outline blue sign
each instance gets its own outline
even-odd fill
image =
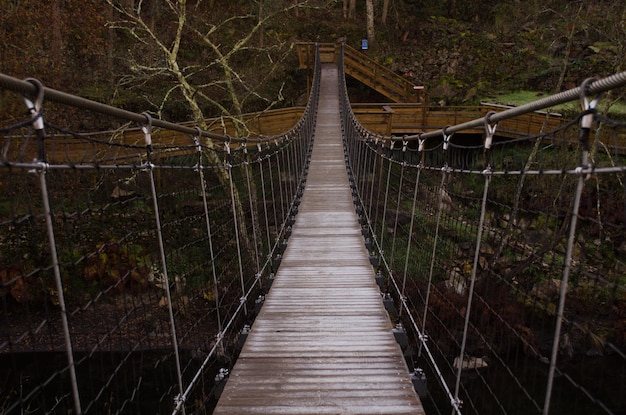
[[[362,39],[361,48],[363,50],[368,50],[368,40],[366,39]]]

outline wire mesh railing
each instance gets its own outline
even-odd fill
[[[311,147],[317,104],[319,69],[311,96],[301,120],[287,133],[270,137],[227,137],[154,119],[147,114],[135,114],[42,87],[36,80],[21,81],[0,74],[0,87],[19,94],[6,94],[5,99],[25,99],[31,117],[17,125],[0,127],[0,368],[0,412],[8,414],[47,413],[209,413],[218,395],[220,374],[230,367],[240,349],[239,332],[250,323],[279,263],[282,244],[288,234]],[[73,128],[45,123],[44,100],[91,111],[115,125],[129,121],[127,127],[103,134],[82,134]]]
[[[0,87],[27,95],[31,119],[1,129],[0,184],[0,360],[2,367],[0,406],[3,413],[209,413],[244,334],[272,280],[301,195],[316,109],[316,86],[303,117],[293,129],[281,136],[248,138],[220,136],[131,113],[44,88],[35,81],[19,81],[0,74]],[[598,113],[598,93],[621,88],[626,74],[618,74],[539,102],[433,132],[401,137],[384,137],[367,132],[355,119],[343,94],[343,122],[356,208],[360,214],[371,255],[377,259],[387,306],[399,329],[406,329],[411,339],[404,351],[409,364],[429,379],[424,405],[429,413],[493,414],[622,413],[624,406],[626,284],[626,191],[624,186],[626,125]],[[498,137],[498,122],[572,98],[582,101],[580,117],[552,131],[515,140]],[[44,123],[42,98],[49,101],[78,106],[119,123],[120,118],[137,126],[99,135]],[[464,128],[484,128],[484,137],[461,136]]]
[[[436,131],[400,137],[388,137],[368,132],[352,114],[344,83],[340,86],[346,145],[357,210],[361,215],[368,246],[379,265],[380,282],[388,310],[400,330],[406,330],[411,340],[404,349],[408,364],[427,379],[428,394],[421,394],[427,413],[504,414],[622,413],[626,407],[623,378],[626,373],[626,341],[624,334],[626,307],[626,187],[623,182],[626,169],[626,124],[600,114],[597,106],[604,90],[623,94],[626,72],[605,79],[586,82],[580,87],[543,100]],[[553,130],[515,140],[498,136],[497,123],[558,103],[578,99],[581,103],[580,117]],[[470,128],[483,128],[483,136],[460,134]]]

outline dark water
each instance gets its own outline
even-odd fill
[[[171,414],[174,398],[178,391],[173,354],[169,351],[144,351],[131,353],[96,353],[91,356],[76,354],[78,380],[83,412],[90,414]],[[66,358],[65,353],[23,353],[0,356],[0,414],[73,414],[73,402],[70,390],[69,373],[65,370]],[[476,373],[464,372],[462,378],[462,414],[467,415],[509,414],[514,415],[540,414],[545,398],[548,365],[533,359],[526,358],[506,363],[508,370],[497,362],[490,362],[489,367]],[[616,415],[626,415],[626,364],[620,356],[612,356],[575,358],[563,363],[561,367],[570,378],[584,387],[595,398],[602,402],[610,412],[605,411],[581,390],[571,385],[566,376],[556,375],[550,415],[579,415],[612,413]],[[225,362],[212,362],[187,405],[187,413],[210,414],[216,403],[213,393],[215,373]],[[425,368],[428,379],[429,397],[422,399],[427,415],[451,413],[450,404],[431,371]],[[183,352],[184,377],[186,384],[202,363]],[[530,398],[524,394],[512,379],[507,370],[514,372],[520,383],[524,385]],[[455,380],[451,375],[446,381],[453,391]],[[15,407],[7,413],[8,408],[16,403]]]
[[[173,356],[170,351],[143,351],[128,353],[96,353],[91,356],[76,354],[78,384],[83,413],[94,414],[171,414],[173,407],[173,398],[179,392]],[[52,352],[48,353],[23,353],[8,355],[0,355],[0,414],[75,414],[69,373],[65,368],[67,364],[65,353]],[[189,402],[188,408],[193,408],[193,414],[210,413],[216,402],[212,394],[213,380],[217,367],[214,363],[206,370],[205,378],[209,381],[203,381]],[[183,353],[181,359],[184,365],[184,378],[190,379],[202,363]]]
[[[465,415],[488,415],[503,414],[516,415],[541,414],[544,404],[547,381],[548,365],[531,358],[526,358],[506,363],[508,370],[500,363],[491,361],[488,369],[479,369],[477,373],[463,371],[461,393],[463,403],[461,412]],[[623,358],[617,355],[597,357],[580,357],[571,359],[559,366],[562,373],[555,376],[550,408],[550,415],[578,415],[605,414],[626,415],[626,364]],[[427,370],[430,397],[422,400],[427,414],[450,413],[449,400],[433,374]],[[455,378],[451,375],[447,380],[450,390],[454,392]],[[509,373],[513,372],[526,391],[522,391]],[[583,388],[573,385],[572,381]]]

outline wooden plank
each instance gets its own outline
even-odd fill
[[[324,68],[314,148],[307,183],[293,231],[275,280],[228,380],[214,413],[218,414],[423,414],[422,405],[413,388],[402,353],[392,334],[392,325],[384,309],[354,209],[345,165],[341,136],[337,87],[337,71],[334,66]]]

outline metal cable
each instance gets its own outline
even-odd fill
[[[431,253],[431,258],[430,262],[426,296],[424,302],[424,309],[421,329],[422,333],[426,333],[426,323],[430,301],[431,289],[438,242],[439,240],[439,233],[443,201],[443,197],[448,170],[446,167],[442,171],[442,176],[440,184],[440,190],[438,198],[437,217],[436,216],[435,232],[433,240],[433,245]],[[421,355],[422,343],[419,344],[418,357]]]
[[[175,359],[177,380],[179,389],[179,395],[183,393],[184,389],[179,351],[173,307],[167,263],[163,238],[157,191],[152,167],[151,156],[152,147],[151,132],[151,118],[147,113],[144,122],[146,118],[148,123],[142,127],[145,136],[147,157],[147,163],[143,169],[148,172],[153,202],[155,221],[162,271],[165,287],[168,309],[170,330],[172,338],[172,345]],[[183,406],[183,414],[185,413]]]
[[[39,177],[40,188],[50,252],[60,314],[61,319],[71,384],[74,409],[78,415],[82,415],[82,410],[79,392],[68,319],[66,306],[55,235],[46,177],[45,149],[44,142],[46,137],[41,113],[43,104],[43,87],[39,82],[27,83],[34,87],[37,92],[38,97],[35,103],[25,100],[32,115],[37,141],[40,170],[36,171]]]
[[[400,293],[402,302],[404,302],[406,297],[406,284],[408,272],[408,267],[413,238],[413,231],[416,214],[416,208],[418,192],[420,180],[422,169],[418,168],[417,172],[416,181],[414,187],[414,191],[412,204],[411,215],[408,237],[407,245],[405,255],[405,260],[403,278],[401,294]],[[399,314],[401,318],[404,307],[401,307]],[[426,332],[425,331],[423,326],[422,332]],[[425,320],[425,314],[424,316],[424,322]]]
[[[483,126],[486,121],[496,123],[528,113],[545,109],[561,104],[577,100],[582,94],[591,95],[597,95],[610,90],[621,87],[626,85],[626,71],[588,83],[585,87],[581,86],[522,105],[511,109],[496,113],[489,118],[483,117],[467,122],[447,127],[445,129],[447,133],[452,133],[475,128]],[[415,135],[406,136],[405,139],[410,140],[440,137],[445,133],[443,128],[431,132]]]
[[[264,216],[266,234],[268,251],[272,245],[271,241],[269,225],[267,203],[268,203],[266,191],[266,187],[264,175],[263,158],[261,155],[261,150],[259,145],[259,159],[258,161],[260,174],[260,178],[262,189],[262,196]],[[271,170],[271,164],[270,166],[270,172]]]
[[[244,157],[247,159],[244,163],[244,168],[245,172],[247,189],[250,213],[252,228],[255,259],[256,273],[258,273],[260,269],[259,253],[258,246],[258,239],[257,230],[258,215],[256,215],[256,211],[253,200],[253,190],[250,179],[250,175],[249,156],[246,148],[244,148]]]
[[[217,323],[219,333],[223,332],[222,322],[219,304],[220,304],[219,287],[217,277],[216,265],[215,264],[216,260],[214,251],[212,231],[211,230],[211,224],[208,206],[208,200],[206,192],[206,184],[204,176],[204,171],[202,167],[202,150],[199,144],[199,134],[193,137],[193,138],[198,150],[197,168],[199,177],[202,197],[205,220],[207,236],[209,245],[209,256],[211,264],[211,269],[214,287],[215,303]]]
[[[238,210],[235,197],[235,190],[232,175],[232,166],[228,163],[226,167],[228,174],[229,184],[230,188],[231,204],[236,245],[239,272],[241,287],[242,297],[240,297],[240,301],[243,305],[244,314],[248,316],[247,305],[247,298],[245,294],[246,290],[245,287],[243,267],[242,250],[240,238],[239,219],[237,214]]]
[[[56,90],[51,88],[43,87],[43,99],[111,116],[139,124],[145,123],[145,115],[132,112],[100,103]],[[23,81],[13,77],[0,73],[0,87],[19,93],[26,96],[36,96],[39,92],[36,86],[32,83],[25,80]],[[160,127],[179,132],[192,136],[197,134],[197,129],[180,125],[157,119],[152,119],[152,125],[156,127]],[[220,135],[203,131],[200,136],[221,141],[244,142],[244,139]],[[252,142],[261,142],[266,140],[249,138],[247,141]]]
[[[394,223],[393,237],[392,241],[391,258],[391,263],[392,269],[394,264],[395,256],[395,249],[397,237],[397,233],[399,216],[401,206],[402,194],[403,181],[404,177],[405,165],[404,161],[401,165],[400,176],[398,186],[398,193],[396,203],[396,213]]]
[[[391,170],[392,172],[393,162],[391,158],[389,158],[386,183],[385,189],[384,202],[383,213],[382,217],[381,230],[380,242],[381,246],[384,246],[384,235],[386,231],[386,218],[387,206],[390,184]]]

